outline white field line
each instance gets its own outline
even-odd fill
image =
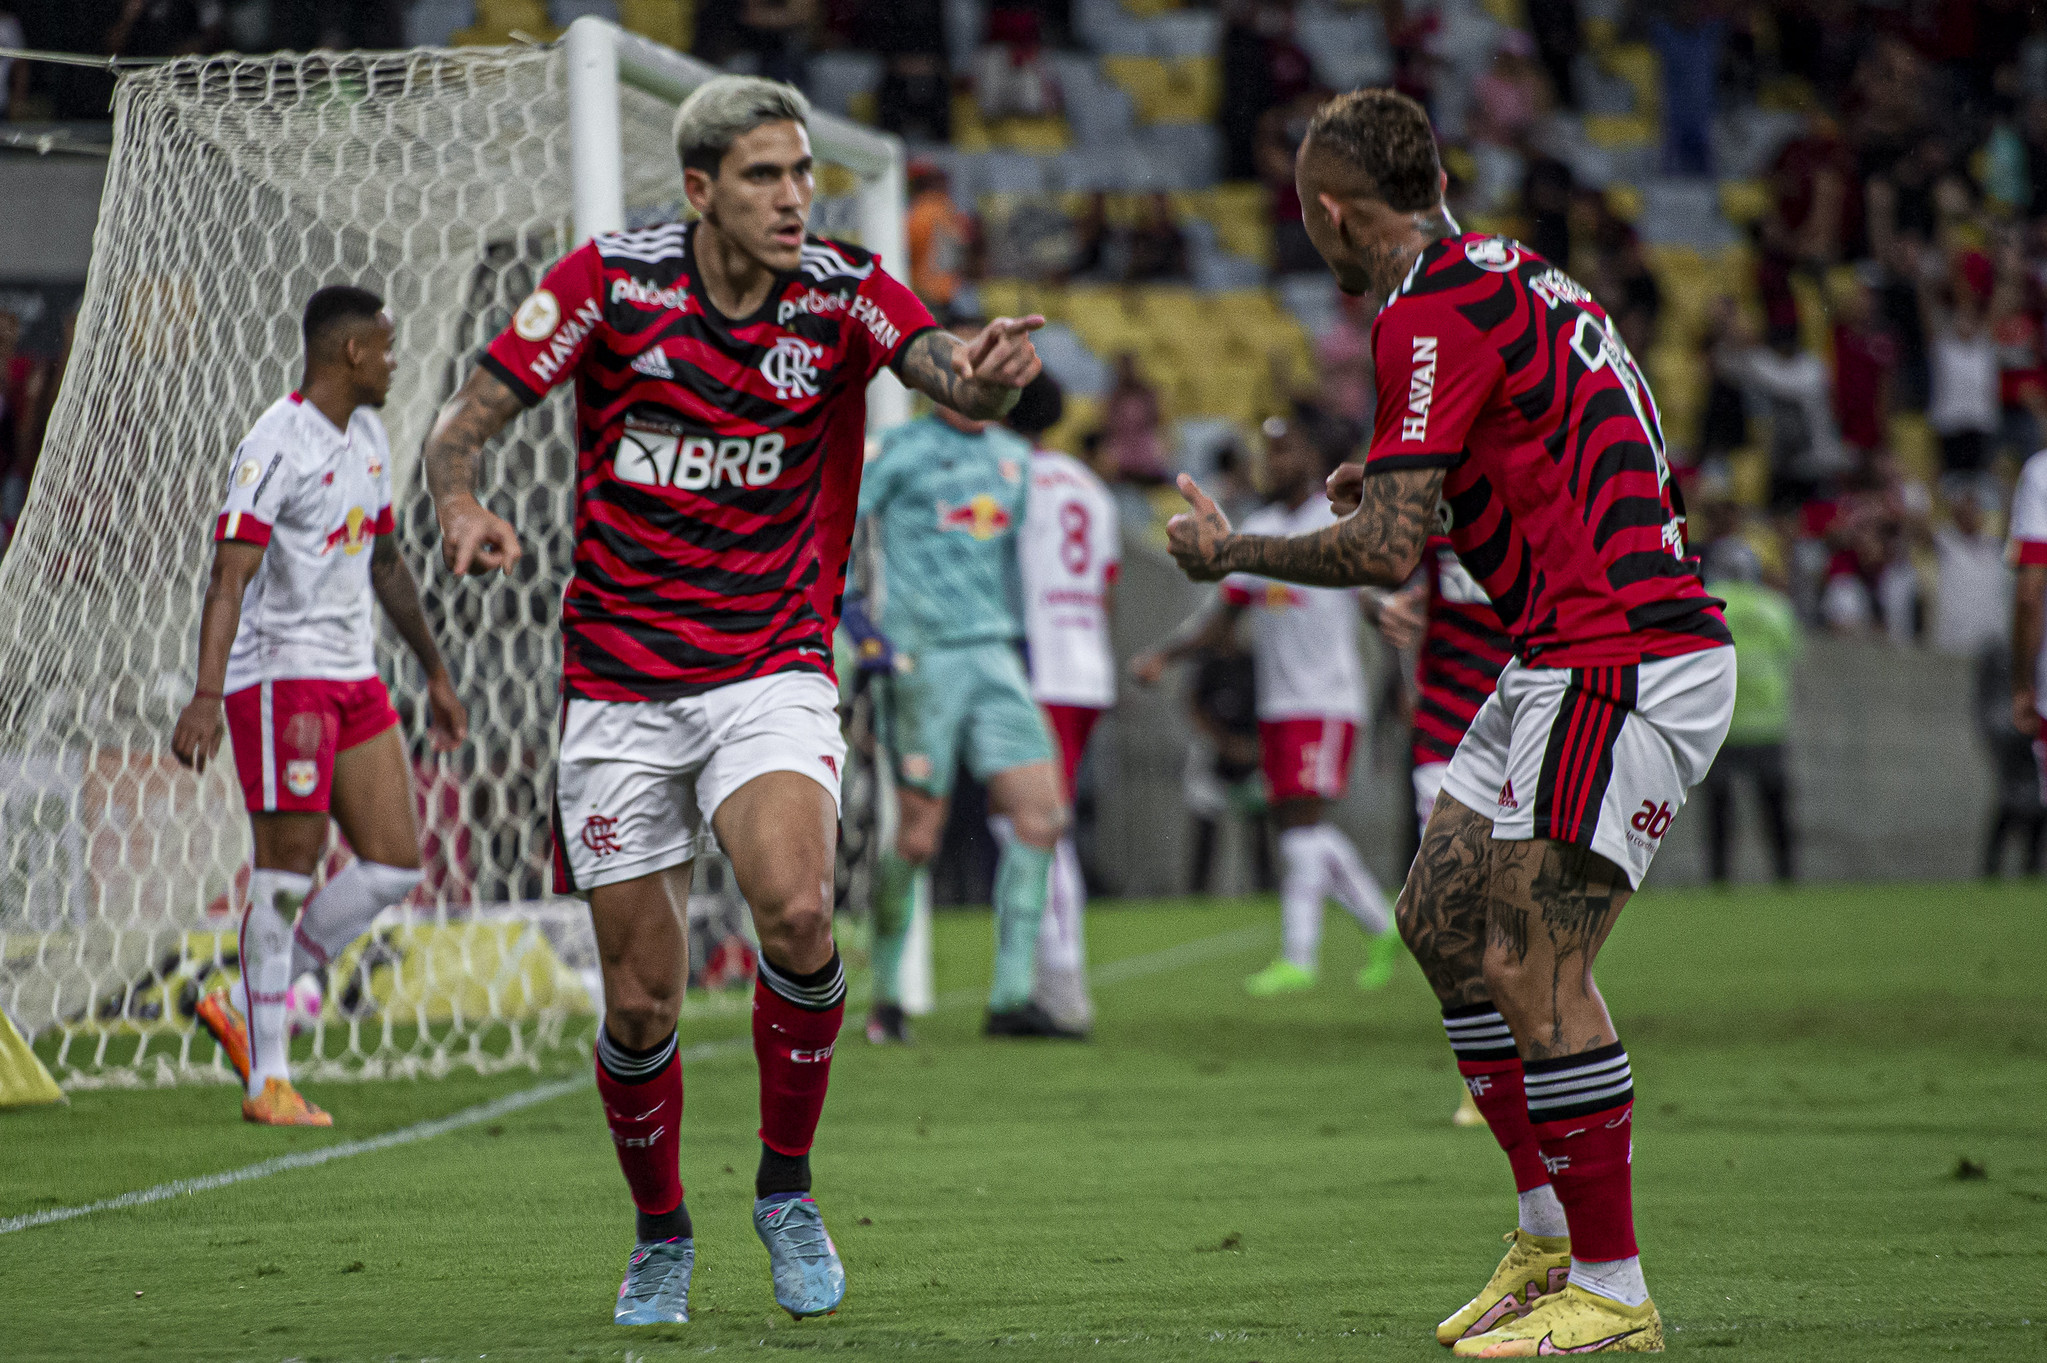
[[[107,1211],[136,1207],[206,1192],[338,1160],[420,1142],[487,1121],[578,1091],[592,1083],[590,1075],[579,1075],[539,1084],[445,1116],[370,1137],[271,1158],[237,1169],[191,1178],[174,1180],[87,1204],[43,1210],[0,1219],[0,1236]],[[1089,972],[1093,985],[1106,986],[1165,972],[1235,953],[1270,937],[1268,929],[1246,928],[1111,962]],[[684,1063],[703,1062],[741,1053],[751,1048],[751,1037],[736,1037],[696,1044],[680,1053]],[[983,998],[980,990],[954,990],[940,996],[936,1007],[942,1010],[968,1006]]]

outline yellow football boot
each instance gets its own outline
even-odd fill
[[[329,1127],[334,1124],[331,1116],[299,1094],[288,1080],[273,1076],[266,1079],[259,1095],[254,1098],[245,1097],[241,1105],[244,1121],[263,1125]]]
[[[1453,1126],[1461,1128],[1486,1127],[1487,1121],[1467,1088],[1452,1119]]]
[[[1569,1283],[1561,1293],[1543,1299],[1535,1309],[1488,1332],[1459,1340],[1453,1347],[1456,1356],[1493,1358],[1628,1352],[1652,1353],[1664,1351],[1663,1323],[1652,1300],[1634,1308]]]
[[[1525,1315],[1541,1301],[1564,1290],[1570,1265],[1570,1242],[1568,1236],[1552,1237],[1535,1236],[1518,1228],[1503,1237],[1511,1246],[1480,1294],[1436,1327],[1436,1339],[1447,1347]]]

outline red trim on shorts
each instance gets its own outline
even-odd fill
[[[1573,669],[1546,744],[1533,815],[1537,835],[1590,848],[1600,806],[1611,782],[1614,750],[1627,715],[1636,708],[1639,683],[1637,666]]]

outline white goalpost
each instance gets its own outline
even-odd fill
[[[530,1065],[588,1025],[593,950],[582,905],[550,898],[548,817],[560,651],[556,612],[570,566],[575,455],[572,398],[562,391],[522,418],[489,451],[481,496],[520,527],[528,552],[515,578],[455,583],[444,571],[417,455],[435,412],[551,262],[592,233],[676,218],[684,208],[669,126],[675,105],[716,70],[607,23],[584,17],[552,46],[185,58],[123,74],[116,99],[114,146],[72,355],[18,535],[0,565],[0,1005],[68,1087],[228,1078],[190,1008],[232,971],[249,836],[229,751],[197,778],[170,757],[169,732],[193,682],[200,597],[229,456],[255,417],[298,380],[300,308],[321,284],[355,282],[383,293],[397,323],[399,370],[388,404],[400,540],[471,716],[471,742],[443,759],[424,745],[424,678],[386,631],[378,661],[405,722],[425,840],[426,885],[334,964],[319,1015],[304,1018],[313,1077],[393,1075]],[[903,153],[896,139],[820,113],[810,128],[821,168],[813,231],[858,240],[903,268]],[[905,417],[907,394],[886,374],[869,394],[871,424]]]

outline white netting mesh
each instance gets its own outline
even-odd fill
[[[298,381],[302,303],[321,284],[354,281],[383,293],[396,320],[399,370],[384,416],[393,442],[400,540],[471,716],[471,742],[445,759],[426,750],[419,669],[387,630],[378,657],[412,746],[428,870],[421,893],[336,964],[312,1042],[314,1075],[421,1073],[533,1063],[589,1005],[589,929],[580,905],[549,901],[547,794],[553,766],[559,659],[556,610],[571,559],[573,411],[566,389],[518,421],[488,455],[485,500],[520,526],[527,551],[516,580],[455,584],[444,573],[416,456],[434,412],[571,238],[567,62],[559,47],[181,60],[122,79],[114,151],[75,348],[26,512],[0,574],[0,1004],[68,1083],[169,1081],[224,1073],[189,1014],[202,988],[231,971],[248,832],[229,752],[196,779],[170,757],[169,734],[195,674],[198,609],[228,457],[257,415]],[[620,93],[628,225],[671,219],[681,204],[666,101],[625,86]],[[814,230],[856,237],[852,174],[825,163]]]

